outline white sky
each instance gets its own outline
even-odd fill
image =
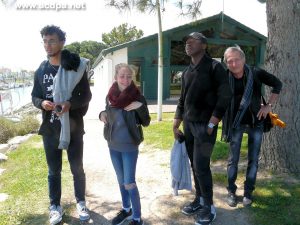
[[[45,25],[52,24],[59,26],[67,33],[66,45],[76,41],[92,40],[100,42],[102,33],[108,33],[115,27],[123,23],[127,23],[144,31],[144,37],[157,32],[157,18],[155,14],[140,14],[135,12],[131,13],[120,14],[117,10],[105,7],[104,0],[27,0],[0,0],[0,67],[10,68],[16,70],[20,69],[35,70],[46,57],[45,52],[41,43],[40,31]],[[266,13],[266,5],[260,3],[256,0],[224,0],[225,4],[224,9],[225,14],[264,35],[267,36]],[[18,10],[15,8],[17,4],[30,3],[37,4],[48,4],[52,3],[63,4],[71,4],[75,2],[79,4],[85,4],[85,10],[63,10],[59,11],[51,10]],[[168,1],[168,5],[166,5],[166,10],[163,15],[163,30],[169,29],[189,22],[191,21],[178,15],[179,11],[172,3],[172,1]],[[221,12],[223,8],[223,0],[203,0],[201,10],[203,18],[217,14]],[[15,5],[11,8],[5,6],[1,1],[16,1]]]

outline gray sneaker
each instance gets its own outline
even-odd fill
[[[246,207],[251,206],[252,202],[253,202],[252,199],[251,199],[247,197],[243,197],[243,206]]]
[[[49,208],[49,219],[50,225],[55,225],[61,222],[62,220],[63,213],[62,210],[61,206],[57,205],[58,206],[54,205],[51,205]]]
[[[87,208],[86,205],[85,201],[82,201],[78,202],[76,206],[80,221],[88,221],[90,218],[90,216]]]
[[[229,192],[227,198],[227,204],[231,207],[236,207],[237,205],[237,198],[235,194],[236,193],[233,193]]]

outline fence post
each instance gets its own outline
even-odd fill
[[[1,115],[3,115],[4,114],[2,102],[2,94],[0,94],[0,101],[1,111]]]
[[[142,93],[143,91],[143,96],[145,96],[145,81],[141,82],[143,83],[143,90]]]

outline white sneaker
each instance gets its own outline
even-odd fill
[[[78,202],[76,206],[80,221],[86,221],[90,219],[90,216],[87,208],[86,205],[85,201],[82,201]]]
[[[50,225],[55,225],[61,222],[62,220],[63,213],[62,210],[61,206],[51,205],[49,208],[49,217]]]

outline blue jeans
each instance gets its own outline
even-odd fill
[[[258,164],[260,149],[262,140],[263,130],[263,124],[261,123],[252,128],[248,125],[241,124],[240,126],[232,130],[232,139],[230,143],[230,151],[227,168],[228,184],[227,188],[230,193],[235,193],[237,188],[235,182],[237,178],[238,168],[238,164],[240,156],[240,152],[243,133],[248,133],[248,163],[246,175],[246,179],[244,183],[244,196],[251,198],[252,193],[255,188],[256,177],[258,168]]]
[[[135,177],[136,167],[138,155],[138,151],[122,152],[116,151],[110,148],[110,154],[113,166],[115,170],[117,177],[121,194],[123,208],[131,208],[132,205],[133,217],[135,219],[139,219],[141,216],[141,210],[140,197],[138,189],[136,184]]]
[[[55,137],[51,136],[43,136],[43,140],[46,157],[47,162],[48,166],[48,185],[49,191],[50,205],[60,205],[61,195],[61,182],[62,160],[62,150],[57,148],[59,143],[59,139]],[[85,201],[85,197],[86,181],[85,175],[83,167],[83,136],[79,136],[75,138],[72,136],[69,147],[67,151],[68,159],[73,177],[74,185],[75,197],[77,202],[81,201]]]

